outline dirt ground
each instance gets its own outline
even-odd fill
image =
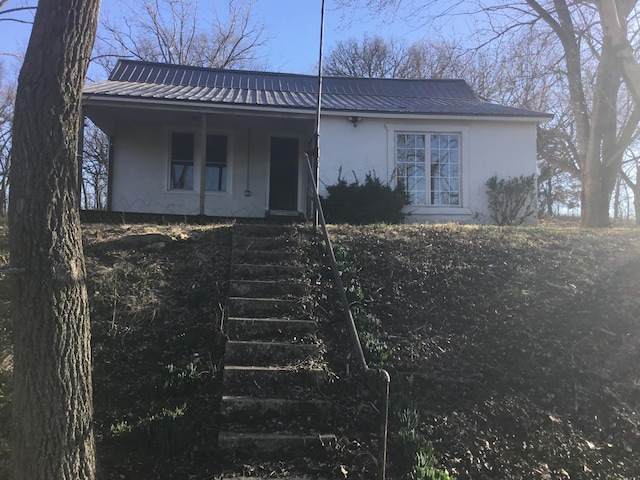
[[[331,227],[332,239],[353,266],[353,281],[363,290],[359,305],[380,319],[380,339],[392,351],[384,366],[392,375],[392,415],[407,407],[420,413],[419,433],[432,443],[439,467],[460,479],[640,479],[640,229],[589,231],[559,226],[528,228],[467,227],[452,225]],[[230,225],[210,226],[86,226],[84,233],[92,310],[96,422],[101,478],[179,478],[218,479],[224,465],[212,446],[216,428],[215,402],[219,395],[220,324],[224,317],[230,241]],[[7,320],[8,292],[0,282],[0,479],[6,471],[10,389],[10,327]],[[143,235],[151,232],[170,236],[172,241],[137,245],[118,242],[123,235]],[[404,478],[399,458],[403,456],[390,431],[389,478]],[[359,478],[358,453],[339,470],[327,472],[329,478]],[[0,261],[7,261],[5,238],[1,235]]]
[[[634,230],[583,231],[576,229],[549,228],[513,230],[448,226],[394,227],[335,228],[336,244],[346,248],[358,270],[357,276],[366,294],[365,305],[383,320],[383,338],[394,351],[387,365],[394,379],[396,402],[415,406],[422,414],[421,431],[433,444],[440,466],[459,479],[497,478],[640,479],[640,231]]]

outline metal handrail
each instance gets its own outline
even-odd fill
[[[380,448],[378,457],[379,479],[384,480],[386,475],[387,428],[388,420],[389,393],[390,377],[387,371],[383,369],[371,369],[367,364],[350,307],[331,241],[329,236],[323,211],[316,185],[313,169],[309,155],[305,153],[308,174],[310,182],[315,187],[308,189],[312,191],[311,196],[315,209],[315,216],[320,224],[324,239],[331,269],[333,274],[334,284],[339,296],[354,351],[355,350],[358,367],[366,374],[375,374],[379,376],[381,381],[381,390],[380,394],[382,402],[379,438]]]

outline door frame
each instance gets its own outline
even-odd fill
[[[300,200],[302,192],[301,180],[301,139],[298,135],[269,133],[268,162],[267,195],[266,201],[267,209],[269,213],[277,215],[279,214],[284,215],[292,213],[300,213]],[[271,186],[272,188],[271,178],[273,171],[272,154],[273,138],[288,140],[295,140],[297,144],[296,164],[295,195],[295,204],[293,209],[282,210],[280,209],[276,210],[271,208]]]

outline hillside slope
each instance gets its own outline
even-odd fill
[[[501,228],[446,225],[412,226],[330,227],[339,254],[352,266],[353,284],[362,289],[358,306],[380,318],[380,338],[392,351],[384,366],[392,372],[392,406],[394,412],[410,408],[420,412],[419,433],[433,443],[438,464],[460,479],[509,479],[532,478],[609,479],[640,478],[640,231],[619,229],[596,231],[555,228]],[[86,224],[84,235],[92,310],[96,423],[101,478],[218,479],[226,466],[214,449],[222,349],[220,326],[225,317],[231,224],[158,226]],[[0,478],[6,478],[11,363],[7,281],[1,278],[0,293]],[[402,453],[396,432],[391,431],[390,477],[400,479]],[[356,478],[356,468],[345,461],[344,470],[326,473],[331,478]],[[135,236],[150,233],[168,235],[150,242]],[[7,244],[2,234],[0,259],[7,264]],[[247,475],[256,471],[255,466],[246,466]]]
[[[386,364],[394,379],[396,408],[415,407],[421,414],[420,432],[433,443],[441,466],[460,479],[499,478],[536,478],[607,479],[640,478],[640,267],[640,233],[636,230],[587,231],[553,228],[522,229],[447,226],[358,227],[333,227],[336,247],[357,269],[356,278],[364,294],[363,306],[381,320],[381,338],[394,352]]]

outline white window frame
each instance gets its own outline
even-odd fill
[[[234,138],[232,132],[217,130],[207,130],[206,135],[209,136],[225,136],[227,144],[226,147],[226,186],[225,190],[206,190],[206,177],[205,180],[205,196],[229,195],[232,191],[233,157],[233,152]],[[202,158],[202,162],[205,162],[205,166],[204,170],[206,176],[206,151]]]
[[[203,169],[206,176],[206,153],[201,151],[200,145],[202,135],[199,131],[192,129],[185,129],[177,126],[167,128],[166,132],[166,151],[167,159],[166,167],[165,192],[172,194],[200,194],[200,182]],[[172,143],[174,134],[189,134],[193,135],[194,141],[193,180],[193,188],[188,189],[174,188],[172,186],[171,170],[172,164]],[[206,135],[211,135],[224,136],[227,138],[226,167],[226,189],[222,191],[212,190],[206,190],[205,184],[205,196],[231,195],[232,191],[233,165],[233,150],[234,138],[232,132],[217,130],[207,130]]]
[[[198,179],[198,167],[197,134],[193,131],[175,129],[171,129],[168,134],[167,151],[168,162],[167,163],[167,176],[166,187],[168,192],[187,193],[192,193],[197,191]],[[175,134],[184,134],[193,136],[193,152],[191,180],[191,188],[183,188],[173,187],[172,181],[173,149],[173,138]]]
[[[388,166],[389,172],[392,172],[393,186],[397,185],[397,134],[425,135],[425,152],[428,158],[430,154],[430,135],[458,135],[459,203],[455,205],[412,204],[408,206],[413,214],[470,214],[471,210],[468,204],[470,180],[468,176],[469,170],[468,166],[469,162],[468,156],[470,139],[469,127],[465,125],[409,124],[387,124]],[[425,201],[430,201],[430,169],[427,161],[425,167],[427,187]]]

